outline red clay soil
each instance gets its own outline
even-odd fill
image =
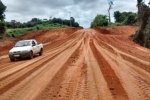
[[[150,50],[140,46],[134,43],[129,36],[135,33],[137,27],[129,26],[123,26],[119,27],[107,28],[83,29],[70,28],[60,29],[55,29],[51,30],[41,31],[30,33],[19,39],[23,39],[35,38],[38,42],[42,42],[44,45],[44,54],[41,56],[36,56],[32,59],[18,60],[14,62],[10,61],[7,55],[0,56],[0,100],[150,100]],[[18,39],[6,39],[5,44],[1,42],[1,47],[8,47],[4,49],[0,49],[2,51],[8,51],[10,46],[15,43]],[[10,40],[14,40],[11,44]]]

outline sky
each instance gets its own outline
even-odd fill
[[[4,20],[8,21],[15,20],[21,22],[25,22],[29,21],[33,18],[46,19],[55,18],[53,17],[64,19],[68,19],[69,21],[70,16],[75,18],[75,21],[85,28],[86,28],[90,27],[91,23],[97,14],[109,15],[108,14],[109,2],[112,1],[114,5],[112,6],[111,13],[111,21],[114,22],[113,13],[116,11],[124,12],[125,11],[129,12],[127,11],[137,12],[137,6],[136,8],[137,0],[1,0],[3,3],[7,8],[5,13],[6,17],[6,19]],[[145,4],[146,3],[150,0],[145,0]]]

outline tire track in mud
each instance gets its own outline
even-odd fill
[[[135,79],[134,84],[137,84],[133,86],[136,90],[137,88],[137,95],[133,97],[140,99],[138,100],[149,100],[150,98],[150,83],[146,80],[145,80],[138,76],[133,75],[133,76]]]
[[[42,65],[48,62],[49,62],[49,60],[53,59],[54,56],[57,56],[55,55],[49,58],[47,57],[43,58],[45,59],[40,60],[40,62],[35,61],[38,63],[33,63],[26,65],[22,68],[12,73],[7,76],[4,77],[0,79],[0,95],[7,91],[9,89],[23,80],[29,76],[34,72],[40,68],[42,67]]]
[[[16,94],[18,92],[22,91],[22,90],[25,86],[29,84],[29,82],[33,80],[35,76],[42,72],[43,71],[47,68],[47,63],[49,63],[49,59],[50,60],[54,58],[49,58],[44,62],[40,61],[42,62],[39,63],[43,62],[42,63],[42,66],[36,65],[36,67],[41,67],[36,70],[33,70],[33,72],[29,74],[28,73],[28,77],[27,75],[26,78],[21,81],[17,84],[15,84],[15,89],[11,89],[9,93],[9,91],[6,93],[8,93],[6,97],[5,96],[4,94],[4,97],[0,96],[3,98],[8,98],[8,99],[4,99],[4,100],[8,100],[9,99]],[[31,65],[30,67],[32,67]],[[23,81],[25,82],[22,82]]]
[[[23,61],[17,62],[10,62],[8,58],[4,58],[6,59],[1,59],[2,61],[0,69],[0,72],[3,72],[10,69],[11,68],[12,68],[20,64],[25,63]],[[6,62],[6,60],[7,60],[7,61]]]
[[[104,45],[109,48],[107,48],[107,49],[98,45],[97,46],[97,42],[95,43],[97,47],[100,50],[98,51],[103,51],[104,54],[106,58],[109,62],[110,63],[113,65],[113,68],[119,77],[120,81],[121,79],[124,87],[124,88],[128,94],[130,100],[150,100],[147,98],[150,98],[149,91],[150,86],[149,81],[150,83],[149,76],[150,78],[149,74],[139,67],[141,65],[136,65],[136,66],[130,62],[134,62],[133,61],[129,59],[127,60],[128,59],[123,59],[122,55],[124,55],[132,59],[134,58],[130,55],[130,56],[127,54],[122,53],[124,52],[119,51],[115,48],[111,46],[110,46],[107,44]],[[138,58],[137,62],[140,63],[143,61],[139,59]],[[114,62],[110,62],[110,59],[113,61]],[[127,75],[128,75],[128,78],[124,76]],[[124,70],[123,72],[121,71]],[[98,43],[99,45],[99,41]],[[109,56],[110,58],[108,58]],[[135,58],[134,60],[136,60]],[[120,67],[117,67],[118,66]],[[135,91],[137,92],[134,92]]]
[[[150,73],[150,62],[146,63],[143,62],[128,56],[123,54],[121,54],[122,58],[126,60],[126,61],[133,62],[132,64],[139,68],[141,68],[141,69],[146,71],[146,72]]]
[[[28,63],[27,61],[26,64],[22,63],[21,64],[17,62],[15,63],[16,62],[12,62],[16,65],[14,66],[18,68],[16,69],[17,68],[12,68],[7,71],[7,75],[8,76],[4,76],[6,75],[5,74],[3,75],[2,71],[0,74],[1,74],[0,79],[3,77],[4,79],[6,77],[11,75],[19,70],[21,70],[25,68],[27,66],[28,67],[33,63],[38,62],[36,61],[41,60],[48,57],[52,58],[53,57],[58,55],[66,49],[67,48],[64,48],[59,51],[54,51],[48,54],[49,55],[46,54],[42,56],[44,57],[41,57],[35,58],[31,60],[33,62],[30,62],[30,59]],[[20,68],[16,66],[22,66]],[[10,65],[11,67],[11,62]],[[25,62],[25,61],[24,60],[24,62]],[[14,71],[14,69],[15,69],[15,70]],[[11,72],[11,70],[12,70],[12,71]]]
[[[74,99],[78,98],[75,96],[77,96],[79,91],[81,91],[79,87],[81,87],[82,86],[80,85],[85,85],[83,86],[82,87],[86,88],[84,86],[86,85],[83,83],[84,84],[78,84],[80,80],[81,80],[79,76],[83,73],[82,68],[83,70],[82,66],[83,67],[82,61],[84,56],[83,55],[81,46],[82,48],[82,42],[81,44],[70,57],[64,66],[61,67],[61,68],[53,78],[44,90],[40,95],[40,96],[35,99],[36,100],[57,100],[55,99],[60,100],[58,99],[63,100],[69,100],[74,98]],[[72,48],[76,45],[74,44],[75,45],[70,45],[70,48]],[[75,92],[73,91],[76,90]],[[84,97],[86,98],[85,95]]]
[[[143,51],[147,51],[147,52],[142,52],[142,54],[140,50],[144,50],[142,49],[143,48],[139,49],[140,47],[133,43],[135,42],[131,41],[132,40],[128,38],[130,37],[125,36],[121,37],[123,36],[121,35],[117,37],[115,35],[115,38],[112,34],[112,36],[107,36],[100,34],[97,35],[99,36],[95,36],[95,38],[98,42],[99,40],[99,44],[104,47],[106,47],[107,50],[111,50],[112,47],[116,47],[114,48],[120,51],[135,57],[141,59],[145,61],[148,61],[149,63],[150,59],[149,55],[148,54],[147,56],[148,50],[145,48],[146,50]],[[127,47],[129,48],[131,49],[127,49]],[[116,50],[115,54],[117,52]],[[139,50],[136,49],[138,48]]]
[[[0,65],[1,63],[0,68],[0,73],[5,71],[11,68],[16,66],[17,65],[24,63],[26,61],[21,60],[20,62],[11,62],[9,59],[8,55],[7,54],[5,58],[0,58]]]
[[[88,91],[86,91],[88,94],[88,99],[86,100],[113,100],[113,97],[111,95],[107,86],[107,84],[103,77],[102,72],[101,74],[100,69],[96,59],[94,56],[92,51],[90,47],[90,43],[92,40],[92,36],[93,38],[94,33],[90,33],[92,32],[89,30],[90,32],[87,33],[86,31],[85,35],[86,33],[86,37],[84,39],[84,43],[83,48],[85,49],[83,49],[85,57],[85,62],[84,62],[85,64],[83,65],[87,67],[85,67],[86,69],[86,75],[85,73],[86,79],[87,85],[86,85],[88,88],[87,87]]]
[[[144,70],[150,73],[150,66],[149,68],[150,64],[149,62],[142,59],[134,56],[129,53],[124,53],[126,52],[121,51],[115,47],[114,48],[111,44],[105,43],[107,42],[102,41],[96,37],[96,41],[97,40],[99,45],[105,49],[108,49],[106,50],[112,53],[121,58],[125,59],[126,61],[133,62],[132,64],[133,64],[137,67],[142,69],[143,70]]]
[[[78,74],[77,73],[80,68],[81,67],[77,67],[73,65],[77,62],[78,58],[78,50],[75,51],[75,52],[69,59],[64,66],[61,67],[61,68],[53,78],[51,81],[44,90],[39,97],[38,97],[34,100],[54,100],[59,99],[70,100],[72,96],[73,93],[72,93],[77,83],[78,77],[77,79]]]
[[[95,57],[96,58],[99,65],[100,69],[101,70],[104,77],[110,90],[110,93],[111,91],[113,97],[117,100],[127,100],[129,99],[126,92],[121,83],[119,79],[116,74],[107,61],[101,54],[102,53],[98,51],[95,46],[93,42],[91,42],[90,45],[91,48]]]
[[[150,80],[150,78],[149,80],[150,75],[146,72],[142,70],[139,68],[136,67],[138,66],[135,66],[131,63],[125,60],[123,60],[124,64],[124,66],[123,65],[119,67],[123,67],[125,68],[124,69],[128,68],[128,71],[124,70],[124,72],[123,73],[127,75],[128,75],[128,77],[129,79],[124,80],[124,78],[123,80],[124,76],[122,76],[123,82],[124,85],[127,92],[128,92],[128,96],[130,97],[130,100],[149,100],[150,96],[149,93],[150,95],[150,82],[149,84]],[[119,73],[121,77],[121,72],[119,72]],[[117,71],[117,68],[116,69]],[[135,91],[137,92],[134,92]]]
[[[123,59],[130,62],[134,62],[131,64],[134,64],[136,67],[141,68],[141,69],[146,71],[150,73],[150,66],[149,68],[150,64],[150,63],[146,61],[142,60],[144,59],[137,58],[129,54],[127,54],[121,51],[114,47],[111,46],[113,45],[110,45],[101,41],[101,44],[99,41],[99,45],[102,45],[106,47],[104,48],[108,50],[106,51],[108,51]]]

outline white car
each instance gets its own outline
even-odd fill
[[[43,51],[43,44],[38,44],[36,40],[35,39],[31,39],[29,40],[24,40],[18,41],[15,45],[9,52],[9,57],[11,61],[15,61],[16,58],[23,58],[30,57],[28,58],[32,59],[34,54],[37,54],[42,55]]]

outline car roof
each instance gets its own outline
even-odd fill
[[[17,42],[26,41],[32,41],[36,39],[29,39],[27,40],[21,40]]]

